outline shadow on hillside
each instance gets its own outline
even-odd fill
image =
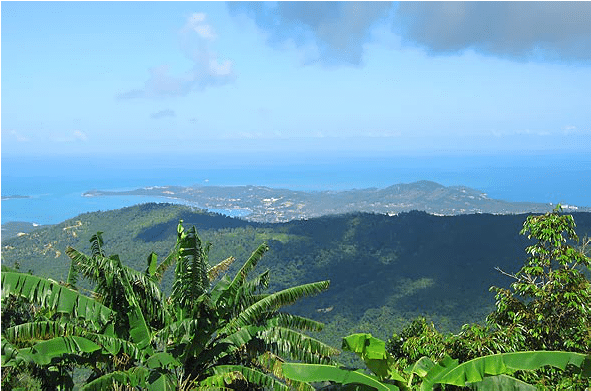
[[[179,220],[183,220],[183,226],[187,229],[195,225],[197,231],[208,230],[213,230],[233,228],[244,227],[248,225],[258,225],[258,224],[220,214],[208,212],[182,212],[176,217],[164,222],[157,223],[149,227],[142,229],[137,235],[135,239],[145,242],[155,242],[169,240],[175,240]]]

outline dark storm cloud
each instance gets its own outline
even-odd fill
[[[409,43],[416,43],[435,53],[452,53],[471,48],[482,53],[518,59],[525,59],[538,57],[550,59],[587,61],[591,59],[591,2],[401,2],[398,6],[392,29],[398,33]]]
[[[278,2],[273,4],[256,2],[230,2],[227,7],[232,15],[244,13],[253,18],[258,26],[269,34],[269,44],[278,47],[287,42],[293,42],[297,47],[302,47],[312,42],[318,47],[313,56],[317,58],[307,58],[308,62],[319,61],[326,64],[347,64],[356,65],[360,64],[363,51],[363,45],[369,38],[369,29],[376,21],[387,16],[387,12],[393,4],[386,2]]]
[[[306,62],[311,63],[360,65],[363,53],[363,45],[370,40],[370,29],[377,23],[391,17],[392,31],[400,36],[405,44],[421,46],[433,54],[452,54],[472,49],[480,53],[518,60],[533,59],[571,61],[587,61],[591,59],[591,2],[403,2],[399,3],[375,2],[230,2],[227,7],[232,15],[245,14],[252,18],[258,27],[268,34],[268,43],[275,48],[283,48],[292,43],[306,52]]]

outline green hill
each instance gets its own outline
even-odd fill
[[[174,243],[178,221],[182,219],[186,227],[195,225],[202,239],[213,242],[209,262],[214,263],[232,255],[242,262],[263,241],[268,242],[271,248],[258,267],[271,269],[271,289],[275,290],[308,282],[331,279],[331,288],[326,292],[292,307],[290,311],[308,316],[327,323],[321,337],[338,346],[341,336],[354,332],[368,332],[385,339],[419,315],[426,315],[443,330],[458,331],[462,324],[481,321],[494,305],[494,296],[488,290],[491,285],[507,286],[513,281],[497,271],[495,267],[514,273],[522,266],[528,239],[518,234],[527,215],[486,215],[435,216],[422,212],[409,212],[394,216],[360,213],[323,217],[278,224],[255,223],[171,204],[145,204],[113,211],[88,213],[53,226],[44,227],[2,242],[2,264],[59,280],[66,278],[70,262],[63,252],[68,245],[89,253],[89,237],[98,231],[104,232],[106,254],[119,254],[124,262],[139,270],[145,269],[146,256],[153,251],[163,258]],[[591,233],[591,213],[573,213],[579,236]]]

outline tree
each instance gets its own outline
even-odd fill
[[[525,249],[528,255],[524,266],[515,274],[504,273],[515,280],[511,285],[511,289],[492,288],[496,293],[496,309],[489,317],[489,322],[501,328],[518,326],[524,333],[526,348],[533,349],[566,350],[582,352],[591,352],[591,284],[581,269],[591,270],[591,259],[573,245],[580,240],[575,232],[575,223],[572,215],[562,215],[559,205],[554,211],[538,216],[528,216],[520,233],[537,242]]]
[[[496,292],[496,309],[488,316],[484,325],[474,324],[464,325],[460,334],[443,336],[423,319],[417,319],[399,335],[394,334],[388,343],[388,351],[395,357],[398,368],[403,368],[424,354],[436,362],[447,355],[464,362],[488,355],[526,351],[537,351],[541,350],[578,352],[588,354],[591,350],[591,285],[584,272],[591,270],[591,259],[584,254],[585,248],[577,247],[578,238],[575,232],[575,223],[572,216],[561,214],[560,205],[552,211],[542,215],[528,216],[520,233],[535,241],[526,248],[527,258],[522,268],[514,274],[497,269],[514,280],[508,289],[494,287],[490,289]],[[575,368],[567,367],[564,371],[551,368],[546,368],[531,372],[518,374],[519,378],[542,388],[553,389],[573,389],[582,390],[591,385],[588,378],[583,378]]]

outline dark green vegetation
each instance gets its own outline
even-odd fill
[[[367,332],[384,339],[401,330],[418,316],[426,316],[442,331],[459,332],[463,324],[481,321],[494,309],[495,297],[488,291],[491,285],[507,287],[514,279],[497,271],[495,266],[511,274],[519,270],[526,255],[523,249],[532,243],[519,232],[527,215],[489,215],[435,216],[420,212],[403,213],[397,216],[358,214],[325,217],[279,224],[260,224],[192,210],[179,205],[148,204],[108,212],[84,214],[55,226],[38,230],[21,237],[3,241],[2,256],[4,266],[19,263],[21,272],[31,270],[37,275],[65,281],[69,271],[69,260],[64,251],[68,245],[85,252],[91,251],[88,240],[97,231],[104,231],[105,251],[118,254],[134,269],[143,270],[146,255],[153,251],[161,258],[166,256],[175,240],[178,221],[183,218],[186,225],[195,225],[203,240],[212,242],[210,259],[224,259],[230,255],[245,260],[260,243],[268,242],[270,249],[265,256],[265,264],[271,271],[270,289],[277,290],[318,280],[331,280],[331,289],[310,300],[303,300],[289,308],[291,312],[325,322],[325,328],[318,337],[338,346],[343,335],[359,332]],[[591,213],[576,213],[577,231],[581,236],[591,233]],[[172,287],[172,276],[164,275],[164,291],[169,292]],[[239,265],[232,265],[229,272],[235,274]]]
[[[588,380],[591,375],[591,355],[582,353],[557,351],[522,351],[485,355],[462,363],[448,356],[435,361],[425,355],[401,372],[396,370],[394,357],[385,350],[385,342],[373,337],[369,334],[354,334],[343,338],[343,350],[353,352],[363,359],[371,374],[348,368],[325,364],[285,363],[282,367],[284,377],[303,382],[330,382],[348,390],[353,389],[386,391],[411,390],[429,391],[442,388],[446,390],[463,389],[486,391],[505,391],[509,390],[534,391],[541,388],[555,390],[558,385],[547,381],[543,375],[538,377],[540,387],[523,381],[512,375],[519,376],[519,372],[537,375],[543,369],[550,368],[564,379],[568,390],[585,389],[585,383],[573,384],[573,376],[589,384]]]
[[[342,349],[358,355],[365,363],[371,374],[345,368],[330,362],[337,351],[299,331],[319,331],[322,325],[310,319],[277,311],[282,307],[308,295],[315,295],[329,286],[327,281],[300,285],[269,294],[262,291],[269,286],[269,271],[264,271],[252,279],[246,279],[269,247],[260,245],[231,279],[220,276],[235,259],[230,256],[214,266],[209,266],[210,245],[202,243],[194,227],[186,232],[180,223],[176,229],[177,243],[161,263],[155,253],[149,253],[143,272],[124,266],[118,256],[106,256],[100,231],[91,237],[89,256],[69,246],[66,251],[71,263],[64,283],[2,269],[2,344],[3,386],[54,389],[70,389],[73,385],[73,370],[79,366],[90,369],[83,390],[134,387],[163,390],[203,388],[258,389],[312,389],[306,382],[328,381],[347,389],[409,390],[455,389],[498,390],[584,390],[591,386],[591,285],[585,273],[591,269],[591,258],[585,255],[586,247],[579,247],[573,216],[561,214],[558,209],[544,215],[527,217],[520,233],[530,240],[524,265],[515,273],[498,269],[501,274],[513,280],[509,288],[491,288],[496,294],[496,303],[483,324],[472,323],[463,326],[459,334],[442,334],[423,318],[418,318],[387,342],[365,333],[352,334],[343,339]],[[164,294],[159,286],[167,269],[175,265],[171,294]],[[79,276],[92,281],[92,298],[80,293]],[[300,363],[285,363],[283,356]]]
[[[544,215],[528,217],[520,233],[535,241],[526,250],[528,256],[523,267],[516,273],[510,275],[514,280],[509,289],[492,287],[497,299],[494,311],[488,316],[484,325],[466,324],[458,335],[442,335],[423,319],[417,319],[399,335],[395,334],[387,343],[368,334],[353,334],[343,339],[343,349],[354,352],[362,358],[373,376],[339,367],[314,364],[284,364],[283,373],[290,378],[302,381],[316,381],[329,380],[340,384],[359,383],[381,390],[416,389],[427,391],[438,385],[447,385],[445,390],[468,386],[480,390],[588,390],[591,384],[591,283],[582,271],[591,271],[591,259],[585,253],[589,241],[585,240],[581,249],[572,246],[578,242],[573,216],[561,215],[558,209]]]
[[[85,368],[91,370],[83,385],[82,390],[118,389],[122,386],[153,390],[192,389],[196,388],[217,389],[231,386],[235,389],[269,387],[279,390],[287,390],[289,385],[312,390],[309,385],[282,379],[281,363],[286,359],[312,363],[328,363],[337,350],[298,331],[319,331],[323,325],[312,320],[278,311],[280,308],[305,296],[314,295],[328,288],[328,280],[296,286],[274,293],[264,293],[270,279],[269,270],[247,279],[268,248],[265,244],[258,247],[240,268],[233,279],[221,275],[234,260],[231,256],[211,267],[208,261],[210,244],[201,242],[194,227],[186,231],[179,223],[176,244],[167,257],[160,264],[155,253],[149,254],[144,273],[125,266],[117,255],[106,256],[100,231],[91,237],[91,254],[87,255],[71,247],[65,249],[71,261],[67,280],[63,284],[28,274],[3,271],[2,276],[2,364],[3,370],[2,387],[24,386],[32,387],[34,379],[42,389],[73,389],[75,368]],[[175,267],[172,291],[167,298],[159,288],[163,276],[170,267]],[[77,288],[79,276],[91,280],[93,287],[91,298]],[[22,375],[29,376],[25,383]]]

